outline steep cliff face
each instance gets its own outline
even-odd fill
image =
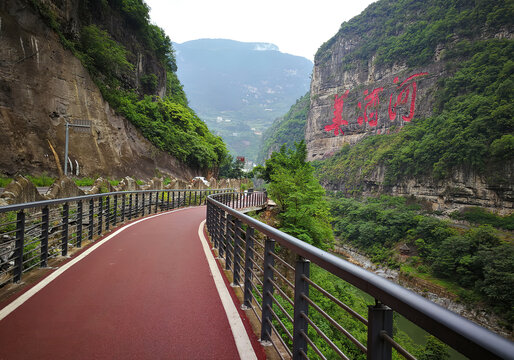
[[[88,72],[70,50],[65,49],[58,34],[47,25],[40,15],[27,0],[5,0],[0,5],[0,126],[2,130],[0,145],[0,172],[10,175],[17,173],[42,173],[57,174],[57,167],[51,147],[53,147],[63,163],[65,139],[65,121],[90,120],[92,125],[90,132],[81,133],[70,130],[69,154],[75,172],[78,163],[81,175],[100,174],[119,177],[126,175],[152,177],[156,169],[181,178],[192,178],[194,172],[168,154],[159,150],[143,137],[138,129],[121,116],[117,115],[103,98]],[[126,79],[127,84],[137,85],[141,73],[148,71],[158,75],[156,93],[166,92],[166,72],[154,57],[138,45],[134,35],[124,27],[122,18],[112,14],[108,17],[99,15],[94,20],[104,22],[112,27],[113,34],[118,34],[120,41],[124,41],[136,58],[131,60],[137,65],[133,75]],[[77,31],[79,11],[85,2],[77,0],[45,1],[65,26],[70,35]],[[91,16],[96,17],[93,10]]]
[[[370,194],[385,192],[400,195],[416,195],[431,200],[434,209],[442,210],[469,205],[482,205],[501,212],[512,212],[513,202],[512,153],[494,157],[493,141],[510,143],[513,127],[511,114],[500,119],[496,116],[498,108],[509,102],[510,94],[503,98],[492,87],[506,86],[512,93],[512,73],[502,71],[509,57],[493,60],[492,47],[508,54],[513,38],[512,6],[502,1],[480,4],[451,1],[446,2],[405,0],[382,0],[371,5],[361,15],[342,25],[340,31],[320,48],[316,56],[311,85],[311,105],[307,121],[306,136],[309,160],[324,160],[319,176],[327,188]],[[439,148],[444,148],[443,138],[437,144],[437,126],[447,121],[456,123],[454,134],[448,136],[447,145],[466,149],[452,157]],[[461,68],[470,61],[478,62],[477,55],[491,58],[489,66],[485,60],[483,68],[496,66],[487,79],[473,72],[471,64],[464,72]],[[427,142],[428,137],[436,138],[434,148],[417,146]],[[470,124],[485,113],[489,116],[478,126]],[[396,143],[412,141],[412,146],[397,147]],[[407,124],[410,140],[401,134]],[[476,104],[466,103],[466,97],[478,99]],[[422,163],[423,153],[432,158]],[[460,139],[463,146],[449,144]],[[473,150],[475,138],[480,145]],[[404,152],[402,160],[395,151]],[[495,132],[481,129],[488,126]],[[481,82],[491,86],[488,90]],[[463,119],[456,120],[460,113]]]

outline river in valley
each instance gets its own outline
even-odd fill
[[[401,315],[396,313],[394,317],[394,321],[397,328],[407,334],[415,344],[423,346],[426,344],[426,338],[430,334]],[[353,263],[358,262],[363,267],[369,270],[374,267],[370,260],[360,254],[352,253]],[[448,350],[451,360],[464,360],[469,359],[449,346]],[[356,288],[357,293],[361,295],[365,300],[367,304],[374,304],[374,298],[368,294]],[[348,257],[340,253],[334,254],[348,260]],[[350,249],[344,249],[347,251]]]

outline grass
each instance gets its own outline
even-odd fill
[[[95,180],[92,178],[83,178],[79,179],[74,179],[75,184],[80,187],[81,186],[92,186]]]
[[[36,187],[48,187],[52,185],[55,182],[56,178],[52,178],[44,173],[41,175],[37,176],[27,175],[26,178],[30,180]]]
[[[0,187],[5,187],[14,179],[6,177],[2,176],[0,176]]]
[[[451,214],[452,218],[460,220],[464,220],[477,225],[490,225],[496,228],[502,228],[508,230],[514,230],[514,213],[503,217],[492,213],[484,209],[477,207],[473,207],[462,210],[462,212],[455,212]]]
[[[419,278],[441,287],[446,291],[459,297],[464,292],[468,291],[457,284],[451,281],[435,277],[428,272],[420,272],[417,267],[412,265],[406,264],[402,264],[400,267],[400,271],[405,274],[411,276],[415,278]]]

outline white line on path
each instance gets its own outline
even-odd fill
[[[212,275],[219,295],[226,313],[233,334],[240,358],[246,360],[257,359],[257,358],[245,328],[234,304],[217,265],[203,232],[205,221],[205,219],[200,225],[198,232],[209,266]]]
[[[158,214],[141,219],[122,227],[86,250],[78,256],[72,260],[60,267],[58,269],[42,280],[7,306],[0,311],[0,321],[3,319],[42,289],[72,266],[77,263],[99,247],[126,229],[140,222],[159,216],[165,215],[174,212],[184,210],[189,208],[183,208]]]

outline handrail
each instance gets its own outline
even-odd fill
[[[261,233],[301,257],[315,263],[324,269],[372,296],[379,302],[388,306],[463,354],[473,358],[489,359],[493,358],[514,359],[514,346],[512,342],[428,300],[417,294],[362,268],[254,219],[218,201],[221,195],[212,195],[207,197],[208,215],[207,225],[211,224],[210,232],[214,230],[216,223],[212,218],[216,211],[222,211],[222,216],[228,216],[236,218],[242,223]]]
[[[21,282],[22,275],[35,267],[48,267],[48,259],[59,256],[68,256],[68,248],[81,248],[83,240],[93,240],[118,224],[150,214],[166,211],[180,207],[205,204],[207,195],[222,193],[232,193],[234,189],[163,189],[159,190],[145,190],[113,192],[64,198],[9,205],[0,207],[0,287],[11,282]]]
[[[96,199],[102,197],[117,195],[132,194],[149,193],[162,192],[166,193],[173,192],[177,192],[198,191],[207,192],[230,193],[234,191],[233,189],[226,188],[224,189],[169,189],[147,190],[123,191],[119,191],[104,193],[86,195],[82,195],[74,197],[62,198],[15,204],[0,206],[0,213],[11,211],[15,211],[37,207],[42,207],[50,205],[55,205],[81,200]]]

